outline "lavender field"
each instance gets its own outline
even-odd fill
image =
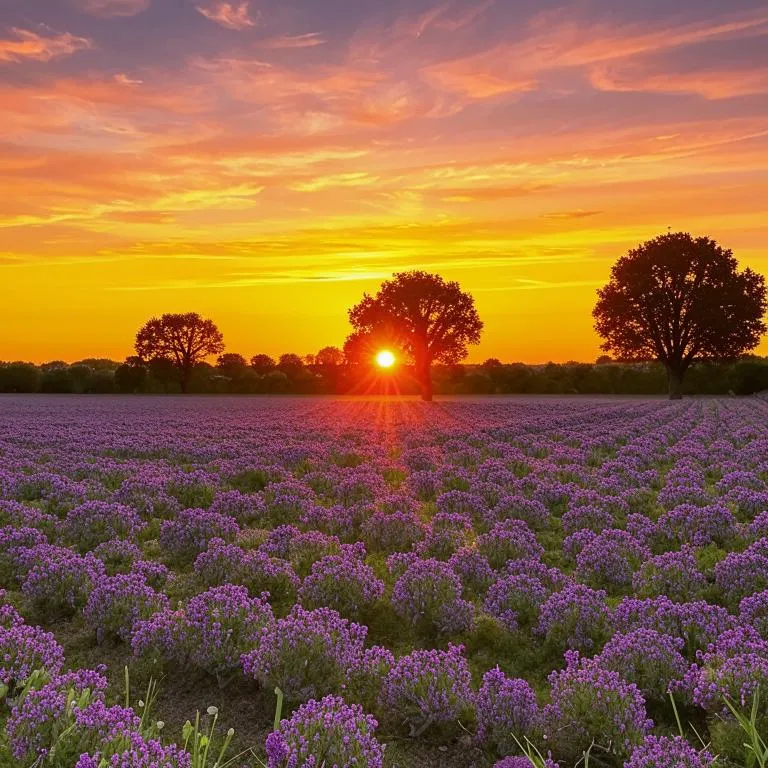
[[[0,404],[0,765],[102,768],[261,766],[293,768],[604,766],[647,768],[762,765],[744,745],[749,728],[736,714],[753,718],[753,733],[768,734],[768,403],[758,398],[681,401],[604,398],[505,398],[424,403],[380,400],[9,396]],[[276,689],[281,690],[283,722],[275,730]]]

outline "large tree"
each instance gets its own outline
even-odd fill
[[[392,279],[383,282],[376,296],[365,294],[359,304],[349,310],[349,320],[354,330],[345,344],[345,353],[359,355],[361,350],[368,350],[372,356],[378,349],[390,347],[409,358],[414,364],[424,400],[431,400],[433,396],[431,370],[432,363],[456,364],[467,356],[467,345],[479,343],[483,325],[474,306],[473,297],[462,290],[457,282],[446,282],[441,276],[420,271],[397,273]]]
[[[631,250],[617,261],[612,270],[610,283],[598,290],[598,301],[593,312],[596,330],[603,339],[602,349],[623,361],[659,360],[667,369],[670,398],[675,399],[682,397],[683,376],[696,360],[728,360],[737,358],[756,346],[766,329],[763,319],[766,309],[766,289],[764,277],[747,268],[740,271],[732,252],[706,237],[693,237],[687,233],[670,233],[648,241]]]
[[[222,333],[211,320],[203,318],[197,313],[165,314],[158,318],[151,318],[137,333],[135,345],[137,356],[143,361],[164,360],[172,363],[179,371],[181,389],[183,393],[187,392],[194,367],[210,356],[218,355],[223,352],[224,346]]]

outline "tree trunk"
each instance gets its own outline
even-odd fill
[[[418,376],[421,389],[421,396],[423,401],[430,402],[433,400],[433,387],[431,373],[431,366],[428,362],[418,364]]]
[[[182,394],[187,394],[190,380],[191,376],[191,370],[185,366],[180,369],[180,388]]]
[[[670,400],[681,400],[683,397],[683,381],[684,371],[678,368],[668,367],[667,371],[668,373],[669,397]]]

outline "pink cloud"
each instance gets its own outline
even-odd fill
[[[16,28],[12,29],[15,39],[0,39],[0,61],[20,61],[26,59],[41,61],[48,61],[63,56],[68,56],[91,47],[91,43],[88,39],[75,36],[69,33],[43,35],[27,30]]]
[[[319,33],[314,32],[297,35],[284,35],[267,39],[261,43],[261,47],[271,50],[292,49],[310,48],[326,44],[327,40]]]
[[[243,0],[239,2],[227,2],[223,0],[210,0],[204,5],[196,6],[197,10],[204,16],[210,20],[232,30],[243,30],[255,26],[256,22],[250,15],[249,0]]]
[[[768,68],[749,70],[743,69],[701,70],[688,72],[652,71],[639,66],[625,67],[611,67],[603,66],[594,68],[590,74],[590,82],[597,90],[617,92],[644,92],[670,94],[697,94],[709,100],[727,99],[742,96],[768,93]]]
[[[151,0],[74,0],[76,7],[80,10],[91,15],[109,18],[112,17],[127,17],[134,16],[144,11],[149,7]]]

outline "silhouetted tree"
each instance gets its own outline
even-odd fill
[[[248,364],[246,360],[242,355],[235,353],[226,353],[218,357],[216,366],[221,375],[233,380],[239,380],[248,370]]]
[[[477,313],[472,296],[462,291],[457,282],[445,282],[441,276],[419,271],[394,274],[393,279],[383,282],[376,296],[365,294],[361,302],[349,311],[349,318],[354,331],[345,344],[345,353],[350,354],[367,346],[373,349],[381,343],[395,348],[413,360],[423,399],[429,401],[433,393],[431,367],[433,363],[455,364],[467,356],[467,345],[479,343],[483,324]]]
[[[342,365],[344,361],[344,353],[336,347],[332,346],[327,346],[318,351],[318,352],[314,357],[314,365],[323,368],[334,368]]]
[[[763,319],[766,308],[765,279],[748,268],[738,272],[738,264],[732,253],[707,237],[694,238],[689,233],[670,233],[645,242],[619,259],[612,270],[610,283],[598,290],[598,301],[593,312],[596,330],[604,340],[602,349],[623,361],[657,360],[665,366],[668,376],[670,399],[682,398],[682,382],[687,369],[697,360],[727,360],[736,358],[757,345],[766,328]]]
[[[132,356],[127,358],[125,362],[117,368],[114,374],[116,387],[119,392],[127,394],[132,394],[139,391],[147,378],[148,372],[146,367],[138,357]]]
[[[274,359],[265,354],[257,354],[251,358],[250,363],[251,368],[256,371],[257,374],[263,376],[276,369],[276,363]]]
[[[41,376],[40,370],[34,364],[19,361],[0,364],[0,392],[11,393],[24,393],[35,392],[39,389]]]
[[[277,366],[278,370],[282,371],[287,376],[291,379],[298,377],[304,369],[304,362],[300,356],[296,354],[288,353],[280,356]]]
[[[143,361],[163,360],[170,361],[179,370],[181,390],[183,394],[187,392],[194,366],[204,361],[207,357],[220,354],[224,350],[223,336],[212,320],[202,318],[197,312],[183,314],[165,314],[159,318],[152,318],[138,332],[135,346],[137,354]]]

